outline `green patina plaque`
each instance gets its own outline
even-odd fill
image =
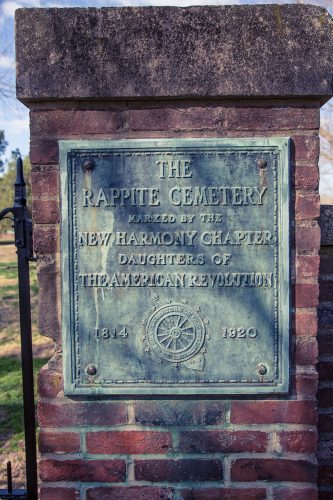
[[[288,392],[289,381],[289,140],[285,138],[256,138],[252,139],[182,139],[99,141],[60,141],[62,192],[61,196],[62,302],[62,320],[65,372],[65,393],[83,395],[188,395],[263,394]]]

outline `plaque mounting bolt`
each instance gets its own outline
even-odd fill
[[[96,366],[92,364],[88,364],[86,367],[85,371],[87,375],[93,376],[96,375],[97,371],[97,370]]]
[[[267,367],[264,363],[260,363],[259,365],[258,363],[257,370],[258,374],[262,376],[266,374],[268,370]]]
[[[88,160],[84,160],[82,164],[82,170],[85,172],[90,172],[94,169],[95,165],[93,161],[94,160],[89,159]]]

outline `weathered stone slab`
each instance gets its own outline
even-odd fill
[[[284,138],[258,139],[177,139],[109,141],[61,141],[62,217],[62,320],[65,369],[65,389],[68,394],[185,394],[264,393],[287,392],[289,385],[289,195],[288,170],[289,140]]]
[[[17,9],[16,18],[17,97],[24,102],[39,99],[182,97],[261,97],[312,96],[327,100],[332,92],[333,60],[333,25],[331,17],[324,9],[308,5],[231,6],[175,8],[171,7],[127,8]]]

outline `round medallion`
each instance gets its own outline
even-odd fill
[[[205,339],[205,328],[203,322],[198,314],[186,305],[180,304],[167,304],[154,311],[148,320],[146,328],[146,337],[150,350],[164,360],[176,363],[188,360],[197,354],[203,346]]]

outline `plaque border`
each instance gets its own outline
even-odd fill
[[[205,396],[285,394],[289,392],[290,378],[290,241],[290,149],[291,141],[289,137],[252,137],[250,138],[187,138],[100,140],[58,140],[59,153],[61,192],[60,204],[61,208],[60,238],[61,245],[62,321],[62,333],[64,372],[64,395],[95,396],[99,395],[132,396]],[[80,375],[80,356],[73,332],[73,326],[78,320],[77,304],[74,299],[77,292],[77,283],[73,278],[73,272],[77,263],[75,258],[76,248],[73,236],[73,226],[76,222],[75,190],[69,189],[72,178],[69,174],[70,170],[71,154],[108,151],[115,150],[147,152],[162,149],[169,151],[179,148],[197,153],[198,148],[210,150],[238,151],[260,150],[275,153],[274,183],[276,187],[274,191],[274,216],[278,232],[278,243],[275,247],[275,265],[277,266],[278,286],[274,288],[276,333],[275,350],[276,370],[280,376],[273,382],[232,382],[197,384],[165,384],[161,385],[149,383],[141,384],[122,383],[105,385],[97,384],[82,384],[78,379]]]

